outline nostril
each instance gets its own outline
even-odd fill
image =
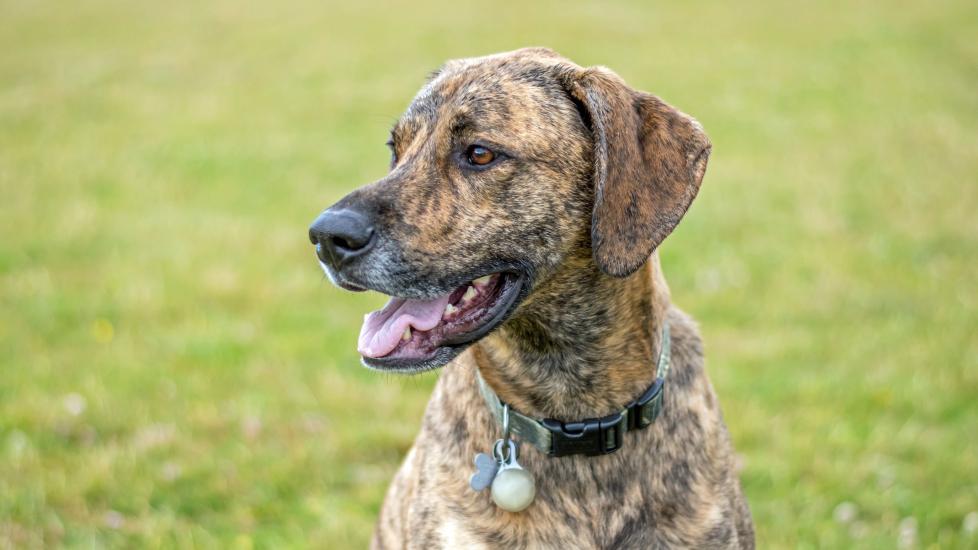
[[[352,250],[360,247],[355,247],[348,241],[342,237],[338,236],[333,236],[331,239],[332,244],[336,247],[345,249]]]
[[[333,246],[337,248],[352,252],[358,251],[364,248],[370,243],[373,232],[372,228],[367,227],[365,228],[357,228],[360,230],[334,234],[330,236],[330,241]]]

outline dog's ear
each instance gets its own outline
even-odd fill
[[[656,96],[631,89],[613,72],[602,67],[563,71],[561,79],[593,134],[595,200],[591,231],[593,256],[600,269],[608,275],[623,277],[635,272],[677,225],[696,195],[705,172],[711,144],[698,122],[665,103]]]

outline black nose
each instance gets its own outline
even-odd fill
[[[311,242],[317,246],[317,254],[322,261],[335,268],[339,268],[344,263],[367,252],[373,245],[374,230],[371,221],[366,215],[354,210],[326,210],[312,224],[309,229],[309,237]]]

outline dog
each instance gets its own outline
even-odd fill
[[[732,447],[715,394],[705,372],[701,338],[692,319],[672,305],[656,250],[688,211],[704,175],[712,145],[700,124],[651,94],[635,91],[606,67],[583,68],[547,49],[530,48],[483,57],[450,61],[433,73],[390,133],[391,165],[388,175],[347,195],[316,218],[308,233],[324,271],[334,284],[351,291],[374,290],[392,297],[386,307],[366,316],[357,347],[367,367],[389,373],[415,373],[445,366],[425,412],[420,433],[389,488],[372,541],[374,548],[754,548],[753,523],[738,479]],[[496,487],[506,468],[525,472],[515,494]],[[477,491],[491,479],[492,491]]]

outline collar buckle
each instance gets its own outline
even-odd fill
[[[584,454],[588,456],[594,456],[613,453],[622,447],[623,435],[627,428],[626,423],[626,415],[619,412],[597,419],[589,419],[577,422],[563,423],[554,419],[545,419],[540,422],[552,434],[551,445],[548,455],[557,457],[575,454]]]
[[[642,429],[653,423],[661,411],[664,386],[664,378],[659,377],[651,387],[642,395],[626,407],[628,411],[628,430]]]

